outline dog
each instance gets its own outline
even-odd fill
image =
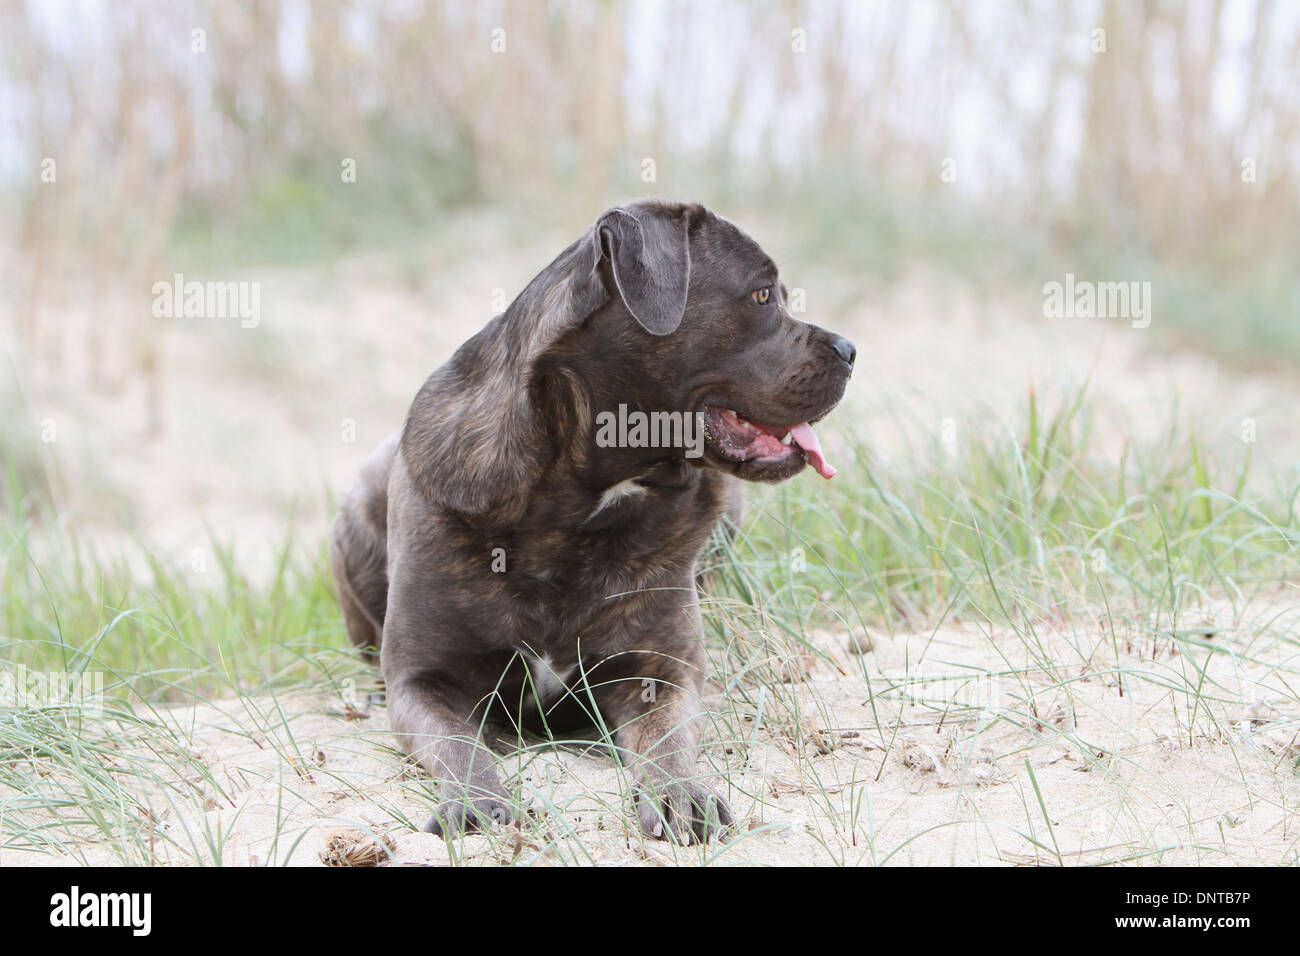
[[[740,227],[699,205],[639,201],[607,211],[422,385],[402,429],[375,450],[344,499],[331,531],[331,560],[348,635],[355,646],[379,657],[392,727],[402,749],[438,782],[439,802],[425,829],[444,836],[513,820],[512,804],[492,755],[478,740],[485,720],[501,717],[554,729],[566,710],[584,724],[602,723],[629,775],[639,826],[650,836],[685,843],[708,840],[734,822],[727,800],[694,773],[703,716],[704,655],[696,570],[716,525],[739,521],[742,481],[782,482],[810,465],[825,478],[834,475],[812,427],[838,404],[850,378],[857,350],[847,339],[792,317],[775,263]],[[644,421],[661,423],[668,441],[649,442]]]

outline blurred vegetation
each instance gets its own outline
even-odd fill
[[[1151,344],[1186,343],[1249,364],[1300,364],[1300,18],[1296,4],[1259,0],[917,0],[632,0],[181,0],[0,0],[0,662],[38,669],[105,675],[103,719],[63,707],[10,708],[0,739],[0,787],[11,793],[8,843],[83,853],[82,823],[114,843],[123,862],[154,861],[152,809],[139,784],[170,786],[172,771],[223,792],[162,706],[295,687],[330,693],[371,679],[347,647],[321,535],[270,500],[261,461],[238,492],[274,513],[270,572],[252,572],[224,527],[177,555],[136,533],[160,491],[143,483],[137,514],[93,487],[110,458],[133,462],[132,479],[192,454],[187,471],[212,469],[215,459],[161,438],[168,398],[189,397],[202,412],[179,421],[215,430],[205,406],[255,383],[231,447],[291,427],[261,415],[256,401],[283,401],[296,386],[320,415],[283,421],[335,430],[339,410],[305,372],[339,328],[187,341],[189,365],[168,369],[170,327],[150,321],[148,289],[177,272],[259,280],[270,265],[300,266],[309,286],[343,256],[383,249],[413,275],[428,267],[423,241],[471,243],[457,232],[482,208],[479,237],[541,250],[539,234],[576,235],[602,208],[641,194],[702,201],[759,232],[774,253],[825,269],[830,305],[846,312],[920,266],[1038,314],[1046,281],[1151,281],[1155,299]],[[1039,660],[1054,685],[1122,672],[1123,642],[1177,647],[1183,659],[1223,652],[1247,664],[1296,655],[1290,619],[1224,639],[1251,602],[1285,602],[1296,586],[1300,492],[1294,471],[1251,475],[1251,446],[1225,455],[1175,412],[1160,440],[1104,452],[1096,409],[1082,391],[1028,399],[1010,428],[984,417],[949,447],[906,401],[894,408],[907,453],[886,457],[859,443],[845,454],[843,479],[750,489],[747,525],[726,554],[714,553],[705,622],[729,699],[748,702],[734,760],[742,762],[760,720],[809,732],[789,670],[802,654],[823,654],[813,632],[921,631],[952,619],[1004,626],[1037,659],[1044,627],[1074,635],[1085,669]],[[80,527],[87,517],[126,513],[130,537],[106,543]],[[197,858],[223,862],[221,835],[172,832]],[[148,426],[108,428],[85,408],[115,401]],[[58,458],[38,432],[53,408],[72,429]],[[1191,713],[1225,689],[1177,684]],[[202,481],[170,489],[203,514]],[[163,387],[208,363],[211,380]],[[265,741],[278,716],[243,720]],[[889,695],[860,663],[874,702]],[[294,744],[285,766],[307,765]],[[95,459],[94,430],[110,450]]]
[[[176,270],[321,260],[438,231],[451,207],[494,204],[581,225],[606,205],[644,192],[705,201],[736,216],[756,208],[779,210],[803,248],[865,281],[891,282],[917,260],[953,270],[979,284],[1024,290],[1027,302],[1066,271],[1107,281],[1150,279],[1157,294],[1157,326],[1250,361],[1300,360],[1300,249],[1292,234],[1300,212],[1300,20],[1286,3],[1125,2],[864,4],[829,0],[700,3],[528,2],[223,2],[46,4],[1,0],[0,86],[11,106],[1,115],[0,190],[18,254],[7,260],[19,335],[36,342],[40,324],[56,321],[59,289],[71,272],[139,289]],[[141,375],[161,376],[156,348],[142,341],[136,355]],[[58,162],[57,189],[39,178],[46,158]],[[356,161],[355,183],[340,174],[347,161]]]

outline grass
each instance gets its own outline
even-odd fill
[[[1296,861],[1296,735],[1300,660],[1297,487],[1251,471],[1249,456],[1212,458],[1203,442],[1174,423],[1158,442],[1108,457],[1096,436],[1086,392],[1046,405],[1031,392],[1019,422],[939,436],[896,409],[906,470],[859,444],[830,485],[805,479],[753,492],[744,534],[712,552],[704,621],[720,695],[700,773],[725,779],[743,825],[733,840],[682,849],[642,839],[624,800],[627,782],[597,741],[514,739],[505,748],[508,779],[530,824],[449,843],[450,861],[602,863],[611,831],[632,860],[721,863],[764,858],[765,842],[796,831],[810,859],[846,864],[907,862],[958,828],[1000,848],[993,858],[1045,864],[1240,860],[1243,838],[1223,821],[1275,805],[1280,816],[1268,837],[1272,862]],[[105,847],[119,862],[285,863],[305,844],[301,803],[319,807],[327,790],[358,827],[417,827],[436,799],[418,776],[407,773],[387,734],[320,718],[321,707],[351,699],[374,678],[347,650],[322,545],[285,540],[271,576],[251,581],[215,535],[207,562],[179,566],[141,548],[127,555],[100,555],[63,529],[37,523],[16,470],[10,469],[7,525],[0,540],[0,657],[11,670],[103,675],[102,708],[30,699],[0,709],[0,854],[43,848],[84,860]],[[1113,742],[1157,712],[1173,754],[1220,762],[1218,788],[1251,809],[1208,810],[1201,793],[1176,793],[1177,837],[1147,806],[1164,785],[1142,752]],[[1069,848],[1055,829],[1103,812],[1068,796],[1076,774],[1055,774],[1064,760],[1112,795],[1095,853]],[[910,819],[914,804],[896,799],[899,774],[951,808],[933,822]],[[273,843],[254,852],[233,837],[245,815],[272,812]],[[240,780],[205,756],[218,739],[242,746]],[[980,803],[994,785],[1018,794],[1018,823]],[[1273,715],[1243,724],[1239,713],[1257,692]],[[846,653],[845,638],[872,640],[877,654]],[[271,810],[242,800],[249,790],[274,796]],[[798,827],[782,821],[793,800],[802,801]]]
[[[858,446],[851,472],[861,480],[820,489],[799,483],[761,500],[767,520],[757,524],[738,563],[742,600],[813,610],[820,593],[834,596],[821,604],[822,623],[851,627],[933,626],[940,618],[971,617],[1009,625],[1065,613],[1103,597],[1115,605],[1163,610],[1173,619],[1183,615],[1207,590],[1232,593],[1294,579],[1297,562],[1296,486],[1246,501],[1240,498],[1250,478],[1248,462],[1222,465],[1214,481],[1194,437],[1172,429],[1157,448],[1126,450],[1117,461],[1099,461],[1093,452],[1091,426],[1082,394],[1045,419],[1032,392],[1019,434],[977,436],[946,445],[941,439],[909,450],[908,458],[922,463],[919,474],[890,474],[875,465],[870,450]]]

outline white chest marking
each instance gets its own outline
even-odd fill
[[[604,490],[596,506],[586,520],[589,521],[606,508],[623,498],[633,496],[646,494],[647,488],[639,483],[639,478],[631,478],[620,482]]]
[[[533,687],[533,696],[541,703],[545,703],[565,689],[567,677],[576,669],[576,665],[563,672],[557,670],[549,656],[540,656],[532,659],[529,663]]]

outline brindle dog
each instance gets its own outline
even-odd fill
[[[811,426],[838,404],[851,374],[856,349],[846,339],[791,317],[774,262],[739,227],[700,206],[643,201],[610,210],[529,284],[514,302],[426,380],[402,429],[371,455],[331,530],[333,566],[350,639],[380,656],[392,726],[404,750],[439,782],[441,801],[426,829],[443,835],[512,818],[511,799],[478,733],[488,712],[557,721],[564,704],[591,724],[597,713],[630,773],[640,825],[651,836],[691,843],[733,822],[726,800],[695,776],[705,672],[695,575],[699,559],[720,519],[740,515],[740,479],[778,483],[811,464],[825,478],[832,475]],[[597,419],[624,404],[629,412],[679,412],[704,423],[702,449],[599,441]]]

